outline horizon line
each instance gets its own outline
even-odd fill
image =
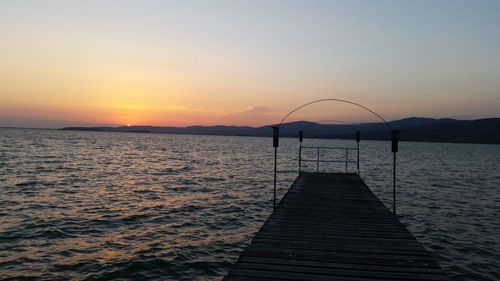
[[[139,125],[123,124],[112,124],[102,125],[98,124],[92,125],[72,125],[53,127],[41,127],[19,126],[10,126],[0,125],[0,129],[29,129],[52,130],[57,130],[67,128],[111,128],[134,127],[155,127],[160,128],[164,127],[175,128],[203,127],[241,127],[258,128],[276,125],[277,123],[271,123],[263,125],[256,126],[248,125],[228,125],[224,124],[204,125],[197,125],[197,124],[181,126],[163,125],[151,125],[143,124]],[[435,118],[433,117],[418,117],[414,116],[412,117],[408,117],[397,119],[390,120],[389,123],[391,122],[404,120],[411,119],[432,119],[436,120],[447,119],[459,121],[475,121],[489,119],[499,119],[500,117],[489,117],[473,119],[461,119],[450,117]],[[318,123],[322,121],[296,120],[298,121],[294,121],[283,123],[284,124],[289,124],[302,122],[315,123],[321,125],[332,125],[345,126],[355,124],[375,124],[382,123],[381,121],[353,122],[352,123],[346,122],[342,124],[338,123]]]

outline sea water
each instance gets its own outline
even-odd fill
[[[55,130],[0,129],[0,280],[218,280],[222,278],[272,211],[273,181],[273,151],[271,138],[61,131]],[[397,211],[400,219],[442,266],[454,280],[500,280],[500,145],[418,143],[402,142],[397,157]],[[360,175],[387,207],[392,208],[392,155],[389,142],[362,140],[360,144]],[[298,167],[298,139],[281,139],[278,154],[278,199],[284,194],[297,175]],[[356,147],[356,141],[304,139],[304,146]],[[321,159],[345,161],[345,150],[321,153]],[[345,163],[323,164],[318,169],[325,172],[345,172]],[[303,160],[316,159],[315,151],[304,149]],[[307,171],[317,171],[316,163],[308,162]],[[356,162],[355,150],[346,155],[351,162]],[[357,172],[356,163],[349,163],[348,172]]]

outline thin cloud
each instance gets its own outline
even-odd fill
[[[223,114],[216,119],[217,122],[222,122],[229,125],[258,125],[265,124],[273,120],[273,110],[265,106],[249,106],[237,111]]]

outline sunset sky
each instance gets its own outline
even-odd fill
[[[500,117],[500,1],[421,0],[409,1],[290,1],[255,0],[241,1],[88,1],[34,1],[0,0],[0,126],[48,127],[53,128],[72,125],[160,125],[173,126],[222,124],[255,126],[276,122],[295,107],[309,101],[324,98],[340,98],[358,102],[376,111],[389,120],[412,116],[470,118]],[[348,122],[370,121],[374,119],[352,106],[332,103],[310,108],[296,115],[293,119],[316,120],[333,119]]]

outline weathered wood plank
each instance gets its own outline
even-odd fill
[[[224,280],[384,280],[449,280],[432,256],[392,214],[369,189],[357,174],[304,173],[299,176],[280,202],[275,211],[266,221],[254,238],[251,244],[241,255],[238,261]]]
[[[311,261],[334,262],[354,264],[379,265],[413,267],[425,267],[440,268],[434,261],[424,261],[401,259],[395,259],[387,260],[382,257],[378,257],[374,258],[370,256],[365,256],[359,255],[356,257],[344,255],[343,253],[337,253],[335,252],[329,253],[314,251],[300,251],[302,252],[292,251],[288,252],[284,251],[273,251],[269,249],[265,249],[265,250],[249,247],[242,256],[273,258],[279,258]]]
[[[292,265],[288,264],[284,265],[280,264],[257,263],[239,262],[236,268],[266,271],[280,271],[289,273],[312,274],[317,274],[319,273],[323,275],[336,276],[375,278],[383,278],[405,280],[446,280],[446,276],[443,274],[436,274],[436,272],[426,273],[415,272],[409,273],[401,272],[369,271],[365,270],[323,267],[319,268],[300,265]]]
[[[375,265],[365,264],[359,264],[345,263],[333,262],[311,261],[304,260],[286,259],[272,258],[260,257],[242,256],[239,262],[247,262],[260,263],[289,265],[293,265],[306,266],[320,268],[336,268],[351,269],[363,271],[374,271],[393,272],[416,273],[423,273],[442,274],[441,270],[437,268],[408,267],[400,266]]]

